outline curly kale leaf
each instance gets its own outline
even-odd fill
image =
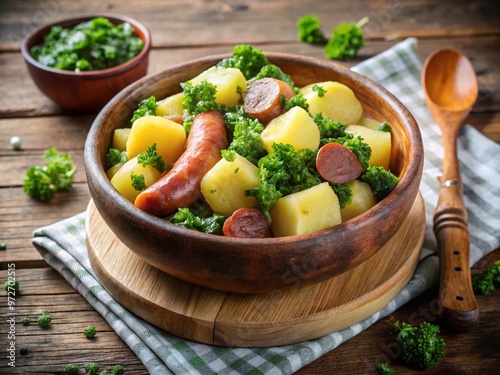
[[[224,115],[225,121],[230,131],[232,131],[232,140],[227,150],[233,151],[245,158],[255,165],[257,165],[259,159],[266,154],[260,135],[264,129],[264,126],[257,120],[252,118],[245,113],[237,112],[229,112]]]
[[[381,375],[395,375],[395,371],[390,366],[387,362],[383,362],[385,363],[380,363],[377,367],[378,373]]]
[[[245,77],[247,81],[251,81],[267,77],[279,79],[285,81],[293,87],[296,87],[290,76],[285,73],[277,66],[269,62],[263,51],[246,44],[242,44],[234,47],[232,57],[224,59],[216,65],[228,68],[236,68],[240,70]]]
[[[396,322],[393,327],[397,333],[397,341],[401,348],[401,357],[404,362],[410,366],[422,369],[434,367],[441,361],[445,354],[445,341],[437,335],[441,332],[439,326],[426,322],[422,322],[418,327],[414,327],[409,324]]]
[[[138,163],[145,167],[149,165],[156,168],[158,171],[162,173],[171,168],[171,165],[167,165],[164,160],[157,152],[156,147],[156,142],[153,145],[147,148],[147,150],[138,154],[137,159]]]
[[[309,14],[303,16],[299,18],[297,22],[298,34],[298,39],[301,41],[312,44],[323,44],[327,42],[327,39],[321,29],[321,24],[320,19],[313,15]]]
[[[302,108],[307,112],[309,112],[309,105],[304,97],[302,93],[299,92],[298,94],[289,99],[286,99],[283,95],[282,97],[284,101],[284,106],[286,111],[290,110],[292,108],[297,106]]]
[[[145,176],[142,174],[137,174],[131,173],[131,186],[137,191],[142,191],[146,189],[147,188],[145,180]]]
[[[246,78],[248,80],[256,76],[268,62],[264,52],[246,44],[234,46],[232,57],[224,59],[216,65],[229,68],[238,68]]]
[[[273,144],[273,152],[260,159],[258,164],[260,183],[257,187],[247,191],[248,195],[256,197],[260,208],[270,221],[270,210],[279,198],[314,186],[322,182],[315,168],[316,151],[308,149],[302,149],[296,150],[292,145],[286,144]]]
[[[323,87],[317,84],[314,84],[312,87],[312,91],[317,93],[318,97],[324,97],[324,96],[327,92]]]
[[[391,128],[389,124],[387,122],[383,122],[383,124],[382,122],[378,128],[379,131],[388,132],[390,133],[391,132]]]
[[[476,274],[472,276],[472,283],[473,289],[476,294],[487,295],[495,289],[495,284],[500,284],[500,260],[495,262],[492,266],[482,273]]]
[[[179,208],[177,213],[173,214],[168,220],[172,223],[186,228],[211,234],[221,235],[224,222],[226,218],[225,216],[217,213],[213,213],[208,216],[204,216],[203,213],[193,208]]]
[[[346,185],[348,184],[335,184],[329,183],[330,186],[338,197],[340,208],[343,208],[348,204],[352,203],[352,190]]]
[[[331,142],[333,138],[346,137],[349,135],[345,132],[346,124],[342,122],[334,121],[333,119],[326,117],[325,118],[321,112],[313,116],[313,120],[317,125],[320,131],[321,145]]]
[[[50,148],[45,151],[43,158],[45,162],[43,167],[37,166],[31,166],[27,171],[24,181],[24,191],[32,198],[42,201],[50,201],[57,191],[66,190],[70,189],[73,181],[73,177],[76,172],[76,168],[70,155],[65,153],[60,153],[54,148]]]
[[[194,117],[201,113],[213,110],[220,110],[220,106],[215,99],[217,90],[217,86],[207,81],[203,81],[197,85],[193,85],[191,81],[189,81],[180,84],[183,90],[184,98],[182,105],[185,110],[185,114],[183,116],[185,131],[189,133]]]
[[[110,148],[107,155],[106,156],[106,164],[107,168],[110,168],[116,165],[121,164],[122,164],[128,161],[128,158],[126,154],[126,151],[119,151],[118,149]]]
[[[380,166],[369,166],[366,171],[366,172],[361,175],[361,180],[369,184],[375,197],[379,201],[386,197],[395,187],[399,181],[399,178],[390,172],[386,170]]]
[[[268,63],[262,67],[262,68],[251,81],[268,77],[278,79],[287,83],[293,88],[295,88],[295,84],[289,75],[285,73],[277,66],[271,63]]]
[[[325,56],[330,59],[340,60],[346,57],[355,57],[359,49],[366,45],[365,44],[364,33],[361,27],[368,22],[368,18],[365,17],[356,24],[354,23],[342,23],[332,30],[332,35],[324,49]]]
[[[152,96],[148,98],[141,101],[138,106],[138,109],[134,111],[133,115],[130,121],[133,122],[139,118],[145,116],[153,116],[156,114],[156,110],[158,106],[155,96]]]

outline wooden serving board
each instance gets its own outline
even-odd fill
[[[191,284],[175,278],[151,266],[120,242],[104,222],[92,202],[88,205],[86,230],[89,255],[92,266],[102,284],[114,298],[126,308],[150,323],[180,337],[204,343],[226,346],[263,347],[290,344],[316,338],[345,328],[366,318],[382,308],[400,292],[410,279],[418,262],[425,231],[425,216],[423,200],[419,194],[409,215],[393,238],[371,258],[348,272],[316,285],[268,294],[240,294],[217,291]]]

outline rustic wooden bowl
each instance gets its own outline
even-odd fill
[[[267,53],[268,59],[290,74],[299,87],[310,83],[328,80],[338,81],[349,86],[362,103],[367,116],[391,123],[392,137],[391,171],[400,177],[400,182],[391,194],[365,213],[337,226],[305,235],[260,239],[241,239],[205,234],[177,226],[139,210],[113,188],[105,174],[105,157],[109,149],[114,129],[129,125],[132,113],[140,101],[153,95],[159,99],[180,91],[180,83],[188,80],[227,56],[212,56],[174,66],[156,74],[144,78],[133,84],[110,101],[97,117],[90,130],[85,147],[85,166],[91,196],[100,214],[117,237],[133,251],[151,265],[169,274],[192,283],[224,291],[246,293],[261,293],[306,286],[334,277],[362,263],[379,250],[397,231],[413,205],[419,189],[423,164],[423,146],[418,126],[409,111],[390,93],[373,81],[333,62],[291,54]]]
[[[30,75],[36,85],[45,95],[64,108],[80,112],[96,112],[103,108],[105,104],[124,88],[147,74],[149,55],[151,47],[151,36],[149,30],[142,24],[136,20],[126,16],[102,13],[60,20],[42,26],[34,30],[23,39],[21,50]],[[52,26],[58,25],[67,28],[73,27],[80,23],[99,16],[106,17],[114,24],[128,22],[133,26],[137,34],[144,42],[144,47],[134,58],[118,66],[101,70],[78,72],[55,69],[44,65],[38,62],[31,56],[30,51],[32,47],[43,43],[43,39],[49,32]]]

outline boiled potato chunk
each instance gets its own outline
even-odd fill
[[[204,176],[201,182],[201,192],[209,205],[213,211],[229,216],[235,211],[240,208],[252,208],[256,206],[257,202],[255,197],[245,197],[245,190],[253,188],[259,185],[259,169],[245,158],[237,154],[234,161],[229,161],[223,158]]]
[[[311,84],[302,88],[302,92],[309,106],[309,110],[312,115],[322,113],[324,117],[329,117],[336,121],[343,122],[347,124],[357,124],[363,113],[363,108],[351,89],[345,85],[338,82],[327,81],[325,82]],[[321,97],[318,92],[313,90],[314,84],[320,87],[325,91]]]
[[[132,186],[132,174],[137,175],[143,175],[144,177],[146,187],[148,187],[161,178],[166,172],[161,173],[154,167],[150,165],[144,166],[137,161],[137,157],[134,157],[126,162],[113,176],[110,181],[120,194],[122,194],[125,198],[133,203],[140,192]]]
[[[207,81],[217,86],[217,90],[215,99],[218,104],[233,105],[241,104],[247,85],[246,79],[240,70],[236,68],[228,68],[215,66],[210,68],[191,80],[192,84],[195,86],[203,81]]]
[[[181,93],[175,94],[167,97],[159,101],[155,113],[158,116],[163,116],[167,117],[180,116],[182,117],[183,113],[183,108],[182,104],[184,99],[184,95],[181,91]]]
[[[134,121],[126,146],[127,157],[131,159],[140,153],[145,151],[155,143],[157,152],[164,160],[166,164],[174,163],[180,156],[184,150],[186,139],[186,133],[183,126],[166,118],[159,116],[143,116]]]
[[[269,122],[261,134],[261,139],[266,152],[271,153],[273,143],[291,144],[296,149],[304,148],[315,149],[319,148],[320,138],[319,128],[309,115],[303,108],[296,106],[283,114],[275,118]]]
[[[376,120],[371,118],[366,117],[362,117],[360,121],[356,124],[359,125],[361,125],[372,129],[374,130],[378,130],[382,122]]]
[[[124,164],[125,163],[119,163],[109,168],[106,172],[107,177],[111,180],[111,179]]]
[[[359,125],[350,125],[345,128],[346,132],[353,134],[355,137],[360,136],[370,146],[372,151],[369,164],[375,166],[381,166],[388,171],[390,166],[391,144],[391,133],[375,130]]]
[[[308,189],[279,198],[277,202],[270,211],[272,222],[271,227],[275,236],[279,237],[310,233],[316,231],[336,225],[341,223],[341,216],[339,202],[337,196],[327,182],[325,182]]]
[[[350,219],[366,211],[374,206],[378,202],[374,196],[370,187],[367,183],[358,180],[354,180],[347,183],[347,186],[351,189],[352,195],[352,202],[346,205],[341,211],[342,222]]]
[[[119,150],[121,152],[126,150],[126,143],[128,139],[131,129],[132,128],[119,128],[114,130],[112,144],[112,148]]]

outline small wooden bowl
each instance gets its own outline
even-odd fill
[[[192,283],[223,291],[245,293],[261,293],[306,286],[334,277],[362,263],[379,250],[397,231],[413,205],[419,189],[423,164],[423,148],[419,128],[409,111],[390,93],[373,81],[333,62],[293,54],[267,53],[268,59],[290,74],[298,86],[329,80],[337,81],[349,85],[361,102],[367,116],[390,123],[392,128],[392,147],[391,164],[393,173],[400,177],[400,181],[392,193],[368,211],[337,226],[308,234],[288,237],[259,239],[241,239],[205,234],[177,226],[140,210],[124,198],[113,188],[105,174],[105,157],[109,149],[114,129],[128,125],[133,112],[140,101],[153,95],[159,99],[180,91],[180,83],[188,80],[227,56],[212,56],[174,66],[156,74],[143,78],[120,93],[100,112],[92,126],[86,142],[84,159],[90,193],[97,209],[109,227],[124,244],[151,265],[171,275]]]
[[[147,74],[149,55],[151,47],[151,36],[149,30],[142,24],[136,20],[122,15],[104,13],[71,18],[53,22],[39,27],[26,36],[22,42],[21,50],[30,75],[37,86],[45,95],[64,108],[80,112],[96,112],[103,108],[105,104],[124,88]],[[96,17],[106,17],[114,24],[126,22],[131,24],[140,38],[144,41],[144,47],[135,57],[128,61],[115,67],[99,70],[79,72],[55,69],[44,65],[36,61],[31,55],[30,51],[32,47],[43,43],[43,39],[49,32],[52,27],[58,25],[64,28],[71,28],[82,22],[95,18]]]

